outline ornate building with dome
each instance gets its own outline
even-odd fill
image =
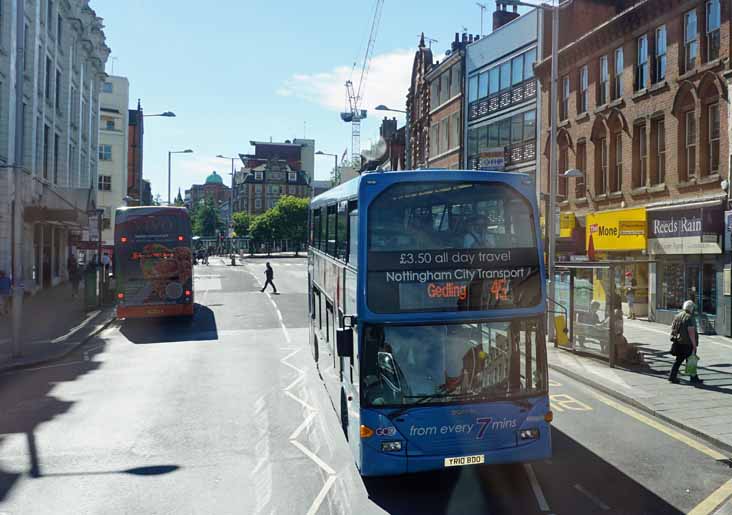
[[[225,185],[222,177],[214,170],[206,179],[205,184],[198,184],[194,185],[189,189],[185,191],[186,203],[188,207],[194,205],[208,197],[212,197],[218,206],[221,202],[226,202],[230,201],[231,191],[230,187]]]

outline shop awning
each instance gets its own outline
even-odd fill
[[[708,199],[691,199],[687,202],[675,202],[671,203],[667,202],[648,205],[646,208],[647,211],[663,211],[683,209],[708,208],[721,207],[725,199],[720,197]]]

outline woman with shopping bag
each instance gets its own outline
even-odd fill
[[[695,306],[693,301],[688,300],[683,303],[682,311],[677,314],[672,322],[671,337],[672,345],[671,352],[676,358],[671,370],[669,381],[675,384],[679,383],[678,374],[680,367],[687,360],[685,371],[690,377],[691,384],[702,384],[703,382],[698,376],[697,371],[698,355],[697,357],[698,336],[694,314]]]

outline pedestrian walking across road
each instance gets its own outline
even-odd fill
[[[269,262],[267,262],[265,271],[266,281],[261,291],[261,293],[265,291],[268,285],[271,285],[273,289],[273,293],[277,293],[276,287],[273,281],[274,272]]]
[[[678,374],[679,370],[683,362],[694,356],[696,358],[699,339],[694,316],[695,306],[693,301],[689,300],[684,302],[682,311],[676,315],[672,323],[671,336],[672,346],[671,353],[676,358],[671,370],[669,381],[673,383],[679,383]],[[694,384],[701,384],[703,382],[695,371],[690,377],[690,382]]]

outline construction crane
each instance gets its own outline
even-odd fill
[[[358,86],[354,89],[354,85],[352,80],[347,80],[345,84],[347,101],[346,110],[340,114],[342,121],[352,124],[352,166],[358,170],[361,165],[360,138],[360,130],[361,120],[367,118],[367,111],[360,106],[363,96],[368,75],[370,63],[378,30],[384,0],[376,0],[369,36],[359,78]]]

